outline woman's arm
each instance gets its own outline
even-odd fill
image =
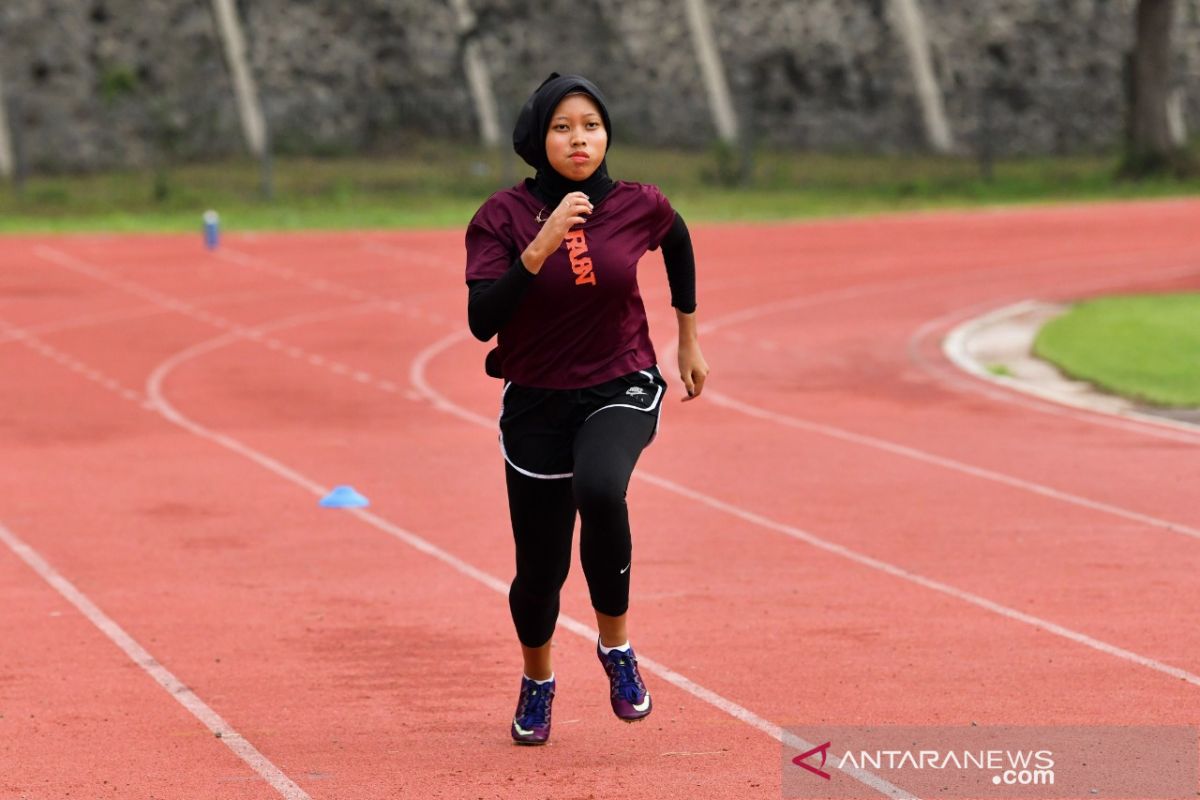
[[[673,305],[676,309],[678,328],[678,363],[681,377],[688,394],[684,401],[700,396],[710,370],[699,347],[695,292],[696,279],[694,253],[689,233],[681,216],[677,212],[674,222],[661,244]]]
[[[678,362],[681,378],[688,393],[688,397],[682,398],[685,402],[700,396],[710,371],[699,346],[695,312],[688,314],[677,309],[676,313],[678,325]]]
[[[468,320],[470,330],[477,339],[485,342],[492,338],[511,318],[534,277],[518,257],[501,278],[494,280],[479,280],[469,281]]]
[[[469,280],[468,321],[472,334],[481,341],[488,341],[506,324],[516,310],[522,297],[548,257],[561,246],[564,236],[571,227],[585,222],[584,214],[591,213],[592,205],[582,192],[572,192],[565,197],[547,220],[540,232],[500,278],[493,280]]]
[[[696,307],[695,292],[696,281],[694,252],[689,232],[681,215],[676,212],[672,226],[662,241],[661,246],[670,289],[672,306],[686,313],[694,312]]]

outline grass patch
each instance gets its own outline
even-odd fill
[[[515,156],[449,142],[413,142],[403,157],[279,158],[274,165],[274,200],[260,199],[258,165],[245,160],[179,165],[154,170],[31,177],[18,192],[10,186],[0,191],[0,232],[97,231],[196,231],[201,213],[209,207],[220,211],[227,230],[389,227],[462,227],[482,201],[495,189],[512,184],[530,172]],[[729,175],[743,165],[729,163],[729,154],[629,147],[621,145],[608,157],[613,176],[659,184],[689,221],[763,221],[924,209],[1024,203],[1158,197],[1200,194],[1200,179],[1129,182],[1115,179],[1116,156],[1087,156],[1006,160],[995,163],[993,179],[984,181],[974,160],[963,158],[820,154],[765,150],[755,152],[747,186],[728,186]]]
[[[1070,376],[1091,382],[1107,390],[1140,401],[1168,407],[1200,407],[1200,292],[1101,298],[1080,303],[1067,313],[1044,326],[1035,341],[1034,352],[1054,363]]]

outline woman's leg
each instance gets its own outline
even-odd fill
[[[575,438],[573,490],[581,521],[581,559],[601,636],[601,644],[610,647],[624,644],[628,639],[625,626],[632,560],[632,549],[626,495],[629,480],[638,458],[654,432],[656,419],[653,414],[633,409],[609,408],[597,412],[584,423]]]
[[[537,680],[547,680],[552,674],[550,642],[559,612],[559,592],[569,572],[572,540],[576,511],[570,479],[538,479],[523,475],[506,463],[506,480],[511,520],[516,552],[516,574],[509,590],[509,605],[523,653],[525,676]]]

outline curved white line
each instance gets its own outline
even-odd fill
[[[1200,425],[1156,416],[1137,411],[1134,407],[1108,409],[1087,396],[1078,396],[1045,388],[1023,380],[994,374],[970,354],[968,344],[970,337],[982,327],[1002,322],[1014,316],[1025,313],[1039,305],[1039,300],[1025,299],[987,312],[961,322],[948,332],[943,340],[942,351],[949,361],[964,372],[985,382],[1044,400],[1084,411],[1116,418],[1130,418],[1139,422],[1168,427],[1183,433],[1183,437],[1162,437],[1194,444],[1200,444]]]
[[[775,521],[646,473],[635,473],[644,479],[702,503],[801,540],[818,547],[1019,621],[1032,625],[1101,651],[1198,685],[1200,677],[1171,666],[1092,638],[1051,622],[1011,609],[981,597],[921,576],[821,539],[799,529]],[[227,436],[211,431],[188,420],[168,405],[159,391],[166,370],[155,370],[148,384],[165,414],[168,408],[177,416],[173,422],[240,454],[315,493],[325,493],[324,489],[283,465]],[[410,376],[420,392],[431,399],[436,409],[490,429],[491,421],[445,399],[424,381],[424,367],[432,357],[467,336],[467,331],[463,330],[437,341],[414,360]],[[436,557],[454,557],[416,537],[365,511],[357,509],[350,511],[373,525]],[[499,591],[508,591],[502,584],[496,586],[495,579],[462,562],[456,568]],[[744,710],[754,718],[745,721],[773,735],[778,728]],[[592,629],[582,626],[590,639],[596,634]],[[241,332],[236,332],[217,339],[236,338]],[[170,369],[182,362],[175,357]],[[799,742],[796,746],[810,747],[808,743]]]
[[[834,426],[763,408],[737,399],[711,388],[706,388],[702,396],[715,404],[757,419],[879,450],[1064,502],[1195,538],[1200,538],[1200,529],[1180,523],[1127,509],[1071,493],[1005,473],[985,468],[871,435],[861,434]],[[856,296],[855,287],[844,290],[774,302],[721,317],[708,324],[710,329],[720,326],[776,313],[811,302],[823,302],[835,294],[841,300]],[[1179,432],[1139,428],[1133,429],[1140,433],[1179,440]],[[1187,267],[1183,274],[1195,273],[1195,267]],[[1109,418],[1092,421],[1102,424],[1111,423]],[[877,293],[882,287],[875,287],[869,293]],[[1060,409],[1055,409],[1061,413],[1070,413]],[[1192,439],[1181,439],[1192,444]],[[1167,274],[1174,276],[1178,270]],[[756,308],[762,313],[754,314]]]
[[[573,472],[554,474],[538,474],[516,465],[508,453],[504,441],[503,431],[498,422],[504,418],[504,402],[512,383],[506,382],[501,393],[499,419],[497,423],[499,445],[502,456],[508,465],[521,474],[533,478],[543,480],[555,480],[573,478]]]
[[[923,323],[909,339],[908,351],[910,360],[941,383],[952,388],[964,388],[990,398],[1104,427],[1113,427],[1144,435],[1189,443],[1196,443],[1186,430],[1184,439],[1177,436],[1180,432],[1156,418],[1138,421],[1067,409],[1049,402],[1039,402],[1011,393],[998,392],[978,383],[948,376],[920,356],[916,348],[932,328],[964,313],[962,308]],[[700,324],[699,331],[704,333],[811,305],[855,299],[867,296],[918,288],[928,285],[944,285],[950,278],[942,277],[920,278],[897,282],[855,286],[787,298],[744,308]],[[1089,292],[1197,274],[1196,266],[1167,268],[1150,276],[1124,277],[1086,284],[1079,292]],[[1031,262],[1039,274],[1049,265],[1079,266],[1080,262],[1077,256],[1063,256]],[[997,272],[1011,277],[1013,270],[1006,268],[989,268],[953,277],[986,278]],[[677,350],[677,339],[673,338],[663,350],[665,362]],[[994,299],[968,307],[973,310],[982,310],[1006,301]],[[1110,260],[1102,260],[1096,263],[1108,264]]]
[[[788,746],[804,751],[811,749],[814,745],[801,739],[780,726],[756,714],[752,711],[698,684],[662,663],[649,658],[638,652],[639,663],[649,671],[663,678],[676,687],[713,706]],[[441,338],[420,352],[414,359],[410,368],[410,381],[420,394],[436,409],[483,428],[492,429],[495,422],[449,400],[431,386],[426,377],[427,365],[437,355],[469,337],[469,331],[464,329]],[[846,769],[846,773],[863,783],[890,797],[910,797],[907,793],[869,772]],[[559,624],[589,641],[594,641],[598,634],[596,630],[565,615],[560,615]],[[652,483],[667,482],[652,477],[643,472],[635,471],[634,476]]]
[[[909,337],[907,349],[910,362],[948,388],[979,395],[1001,402],[1048,414],[1161,439],[1189,444],[1200,443],[1195,431],[1179,429],[1165,420],[1155,418],[1131,419],[1091,409],[1076,409],[1048,399],[1043,399],[1020,393],[1007,386],[998,389],[994,384],[973,380],[961,373],[951,371],[923,357],[921,349],[928,337],[941,328],[1021,299],[1018,294],[1004,298],[994,298],[944,313],[919,325]],[[1078,294],[1087,294],[1108,289],[1133,288],[1139,285],[1200,274],[1196,266],[1186,266],[1160,271],[1150,276],[1126,277],[1097,282],[1074,288]]]
[[[329,493],[326,487],[268,455],[226,434],[207,428],[184,415],[167,400],[164,389],[165,381],[172,371],[188,361],[244,338],[246,334],[236,332],[223,335],[190,347],[161,362],[147,378],[146,392],[164,417],[191,433],[244,457],[319,497]],[[791,747],[801,750],[811,749],[813,745],[652,659],[640,657],[641,664],[680,688],[749,724]],[[466,562],[425,539],[371,512],[361,509],[346,510],[366,523],[432,557],[506,597],[510,588],[506,583]],[[899,798],[916,798],[873,774],[848,768],[845,772],[888,797]],[[598,630],[564,614],[559,615],[559,624],[590,642],[598,638]],[[252,329],[260,332],[310,321],[320,315],[307,314],[280,320]],[[421,353],[413,363],[427,363],[431,352],[439,352],[447,346],[444,341],[465,338],[469,331],[463,330],[441,340]],[[462,408],[461,417],[491,429],[493,422]],[[435,408],[453,414],[454,404],[434,401]],[[321,312],[327,318],[340,312]]]
[[[185,360],[181,353],[160,365],[148,381],[148,390],[155,398],[165,416],[194,433],[253,460],[279,475],[317,494],[325,493],[325,489],[274,460],[243,445],[233,438],[209,430],[187,419],[169,404],[161,391],[162,383],[168,373]],[[460,571],[501,592],[507,592],[507,587],[502,583],[420,539],[365,511],[353,510],[356,516],[421,550],[448,563]],[[1014,618],[1038,626],[1088,645],[1136,662],[1189,680],[1189,674],[1117,648],[1113,648],[1081,635],[1030,616],[1015,612]],[[767,526],[775,525],[780,531],[799,538],[810,537],[806,540],[815,546],[832,547],[841,554],[853,559],[870,559],[836,545],[832,545],[795,529],[739,509],[699,494],[694,499]],[[665,676],[673,676],[672,683],[722,708],[720,696],[706,696],[706,691],[660,665],[654,665]],[[439,398],[433,405],[441,411],[490,427],[491,421]],[[776,738],[786,741],[790,734],[759,718],[745,720]],[[969,594],[962,593],[954,595],[1001,613],[1010,610]],[[594,638],[596,631],[573,620],[565,619],[564,626],[590,639]],[[444,349],[454,343],[443,339],[423,354],[425,363],[439,349]],[[201,350],[212,350],[212,341],[189,349],[190,357],[198,356]],[[924,585],[953,594],[958,590],[928,580]],[[661,485],[682,493],[690,491],[662,479],[654,479]],[[893,567],[894,573],[911,580],[920,578]],[[231,341],[241,337],[236,333],[216,338]],[[808,748],[810,743],[795,741],[792,746]],[[465,338],[466,332],[462,331],[451,338]],[[740,706],[724,709],[733,714]],[[423,384],[423,375],[422,380],[413,382],[419,387]],[[422,359],[418,358],[414,363],[414,369]],[[654,662],[644,659],[648,667]]]
[[[960,600],[1004,617],[1048,632],[1093,649],[1187,682],[1200,687],[1200,676],[1182,669],[1105,642],[1061,625],[1003,605],[984,597],[927,577],[827,540],[805,531],[642,470],[636,470],[633,476],[671,492],[763,528],[775,531],[856,563]],[[423,374],[432,358],[468,336],[466,330],[443,337],[414,358],[410,374],[411,382],[437,409],[458,417],[463,420],[491,428],[491,422],[451,401],[431,386]],[[748,710],[737,706],[748,718],[770,725]]]

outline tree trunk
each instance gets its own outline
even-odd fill
[[[1132,101],[1130,110],[1129,139],[1123,171],[1127,176],[1136,177],[1157,173],[1185,171],[1186,152],[1172,141],[1168,112],[1168,98],[1170,91],[1171,36],[1176,1],[1172,0],[1138,0],[1136,11],[1136,39],[1131,61],[1132,75]]]

